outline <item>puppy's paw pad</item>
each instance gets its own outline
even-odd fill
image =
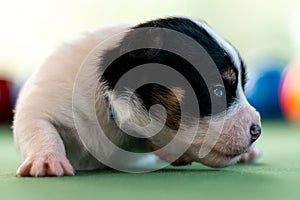
[[[253,148],[248,152],[242,155],[239,161],[239,163],[250,163],[255,161],[262,157],[263,154],[261,150],[256,147]]]
[[[48,154],[44,155],[37,155],[27,158],[19,168],[17,172],[17,176],[33,176],[37,177],[42,176],[61,176],[74,175],[74,171],[73,168],[65,156],[63,156],[55,154]]]

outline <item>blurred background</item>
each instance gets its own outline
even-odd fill
[[[284,118],[298,123],[300,118],[300,84],[296,77],[300,77],[300,25],[300,0],[243,0],[239,1],[233,0],[222,1],[216,0],[191,0],[187,1],[177,0],[127,0],[122,1],[112,0],[108,1],[96,0],[45,0],[41,1],[35,0],[22,1],[18,0],[0,0],[0,121],[10,121],[11,115],[10,111],[14,104],[17,93],[22,84],[28,77],[57,46],[63,42],[77,37],[83,32],[98,28],[102,26],[120,23],[138,23],[155,18],[170,16],[185,16],[202,19],[206,21],[226,38],[238,49],[248,65],[250,80],[247,86],[247,96],[250,102],[261,112],[264,119],[279,119]]]

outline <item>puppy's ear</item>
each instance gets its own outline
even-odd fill
[[[182,102],[185,94],[185,92],[182,88],[178,87],[172,87],[171,90],[174,94],[177,99],[176,101]]]
[[[178,130],[181,118],[181,111],[180,104],[182,101],[184,97],[184,91],[180,88],[176,87],[172,88],[168,88],[164,86],[157,84],[152,84],[154,83],[150,84],[146,84],[139,88],[135,91],[136,95],[140,98],[143,103],[144,108],[148,111],[152,105],[158,104],[163,106],[166,110],[167,115],[166,124],[168,127],[174,130]]]
[[[164,35],[164,31],[165,30],[154,27],[145,27],[141,28],[136,28],[131,30],[127,35],[122,42],[120,50],[120,54],[123,55],[124,53],[128,53],[128,56],[133,59],[149,59],[149,60],[153,58],[159,53],[161,48],[163,47]]]

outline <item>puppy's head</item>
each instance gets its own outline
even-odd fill
[[[253,143],[260,136],[260,118],[258,113],[247,101],[244,94],[244,87],[246,83],[246,77],[245,66],[235,48],[233,47],[207,24],[201,21],[195,21],[184,18],[165,18],[144,23],[130,29],[118,45],[104,53],[102,57],[102,65],[108,65],[101,77],[101,82],[106,84],[106,93],[110,95],[110,102],[121,124],[133,120],[145,127],[150,121],[149,112],[153,105],[160,104],[165,112],[165,119],[159,111],[151,114],[158,121],[157,126],[163,121],[164,125],[159,133],[148,138],[152,150],[159,150],[171,142],[179,131],[184,133],[177,139],[177,146],[179,150],[181,145],[188,145],[178,159],[177,148],[168,148],[157,153],[161,158],[176,165],[186,164],[194,161],[215,167],[223,167],[234,163],[239,159],[240,155],[247,152]],[[131,104],[128,108],[132,114],[127,115],[122,109],[126,109],[116,100],[118,96],[124,96],[129,90],[134,90],[134,97]],[[136,70],[125,85],[122,84],[116,91],[115,87],[124,74]],[[203,62],[207,58],[198,50],[199,45],[207,54],[208,60],[212,60],[213,66],[209,62]],[[190,88],[186,86],[176,74],[177,72],[189,82]],[[197,48],[185,41],[184,37],[191,38],[198,46]],[[137,44],[142,44],[146,46],[154,46],[157,48],[131,48]],[[177,31],[180,36],[169,37],[168,31]],[[168,84],[165,85],[152,80],[154,76],[156,80],[169,80]],[[161,64],[172,69],[175,73],[163,71]],[[121,55],[112,62],[108,61],[112,55]],[[166,44],[173,46],[175,53],[167,49]],[[144,135],[148,131],[139,129],[137,134]],[[138,67],[149,63],[157,65],[146,65],[144,69]],[[185,58],[179,55],[178,52],[184,52]],[[144,83],[135,88],[134,83]],[[138,32],[142,28],[147,29],[147,31]],[[195,65],[188,61],[190,59],[194,61]],[[194,94],[196,102],[191,100]],[[189,105],[183,109],[181,105]],[[154,31],[161,28],[163,31]],[[189,134],[193,131],[197,134]],[[127,49],[135,49],[130,51]]]

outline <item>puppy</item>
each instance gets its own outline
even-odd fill
[[[134,26],[126,25],[105,28],[88,33],[79,39],[63,45],[45,60],[43,65],[31,76],[22,89],[17,102],[13,125],[14,139],[25,160],[17,171],[17,176],[55,176],[74,175],[75,170],[89,170],[120,166],[124,160],[131,160],[120,156],[115,156],[114,150],[108,143],[112,143],[119,148],[140,153],[153,151],[161,159],[176,166],[199,162],[212,167],[225,167],[236,163],[253,161],[260,156],[260,151],[254,147],[254,143],[261,134],[259,113],[247,102],[244,93],[244,87],[246,83],[246,73],[245,66],[238,52],[205,22],[175,17],[154,20]],[[126,81],[120,81],[126,74],[136,70]],[[97,129],[96,123],[102,128]],[[123,161],[118,162],[122,157]]]

